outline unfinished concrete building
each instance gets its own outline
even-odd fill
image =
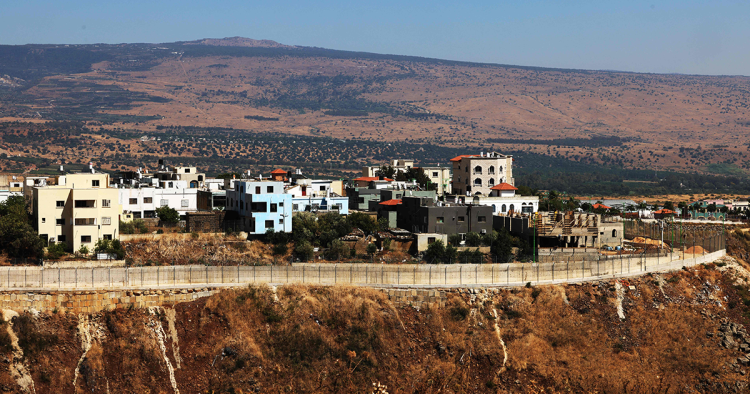
[[[569,211],[567,212],[541,212],[536,215],[536,228],[540,247],[590,247],[599,248],[603,246],[611,246],[622,245],[623,225],[619,218],[604,218],[599,214]]]

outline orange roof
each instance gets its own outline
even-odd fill
[[[653,213],[657,214],[675,214],[675,211],[670,210],[665,208],[658,210]]]
[[[517,188],[507,183],[501,183],[497,185],[496,185],[491,188],[491,190],[507,191],[511,191],[518,190]]]
[[[398,205],[402,203],[402,200],[398,199],[393,199],[389,200],[379,203],[379,205],[386,205],[391,206]]]
[[[606,209],[611,209],[611,207],[601,204],[597,203],[591,206],[593,207],[591,208],[596,209],[601,209],[599,208]]]
[[[283,170],[279,168],[271,172],[272,176],[274,174],[287,174],[287,171]]]
[[[362,177],[354,179],[354,181],[375,181],[380,180],[379,177]],[[389,178],[384,178],[383,180],[386,181],[391,182],[394,180]]]
[[[463,158],[472,157],[479,157],[479,155],[460,155],[450,160],[451,162],[455,162],[459,161]]]

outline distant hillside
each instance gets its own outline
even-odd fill
[[[91,128],[123,129],[136,133],[154,133],[172,128],[225,128],[249,133],[386,142],[420,143],[462,151],[477,149],[522,152],[594,169],[687,172],[747,178],[750,162],[746,157],[750,144],[746,137],[750,130],[750,77],[649,74],[558,69],[452,61],[419,57],[289,46],[272,41],[233,37],[158,44],[33,45],[0,47],[0,117],[6,121],[29,120],[81,121]],[[330,157],[323,162],[355,168],[361,163],[381,161],[388,153],[352,158]],[[0,145],[0,153],[31,155],[18,146]],[[540,176],[555,178],[562,167],[539,168]],[[430,156],[433,161],[446,163],[449,157]]]

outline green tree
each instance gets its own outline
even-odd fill
[[[382,176],[388,178],[393,178],[395,174],[395,170],[392,166],[388,165],[383,165],[377,170],[376,171],[376,175],[378,176]]]
[[[482,241],[480,234],[479,234],[475,232],[469,232],[467,233],[466,234],[466,246],[475,247],[477,247],[481,245],[481,241]]]
[[[65,247],[63,243],[54,243],[50,245],[49,245],[47,249],[47,251],[46,258],[55,260],[60,258],[65,255]]]
[[[429,244],[424,256],[424,260],[428,263],[433,264],[437,264],[443,262],[446,253],[446,249],[444,244],[442,240],[437,240]]]
[[[10,257],[21,258],[39,258],[43,256],[43,250],[45,242],[37,234],[30,222],[25,200],[20,196],[12,196],[0,204],[0,251],[6,252]]]
[[[157,216],[161,222],[169,224],[175,224],[179,222],[180,216],[178,212],[174,209],[168,206],[163,206],[156,209]]]
[[[498,235],[491,247],[491,253],[497,257],[498,261],[502,263],[509,262],[512,256],[513,239],[507,229],[503,229],[497,233]]]
[[[664,208],[670,210],[674,211],[675,209],[674,203],[671,201],[666,201],[664,204]]]
[[[331,245],[326,254],[328,259],[332,260],[336,260],[347,257],[350,253],[350,248],[346,244],[346,243],[338,239],[331,242]]]
[[[295,255],[302,260],[305,261],[312,259],[314,255],[314,248],[308,241],[303,241],[296,245],[294,251]]]
[[[377,246],[373,243],[369,243],[366,248],[366,251],[368,255],[373,256],[378,250]]]
[[[347,222],[354,228],[358,228],[367,234],[371,234],[377,230],[377,223],[371,216],[361,212],[355,212],[347,216]]]

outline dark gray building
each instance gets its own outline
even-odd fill
[[[349,199],[349,210],[368,211],[369,209],[369,201],[380,201],[380,189],[372,189],[353,187],[346,187],[346,194]]]
[[[492,207],[467,204],[454,204],[436,203],[432,198],[416,197],[402,197],[402,204],[397,206],[398,217],[397,222],[399,228],[416,233],[463,234],[470,232],[483,233],[491,232],[493,223]]]

